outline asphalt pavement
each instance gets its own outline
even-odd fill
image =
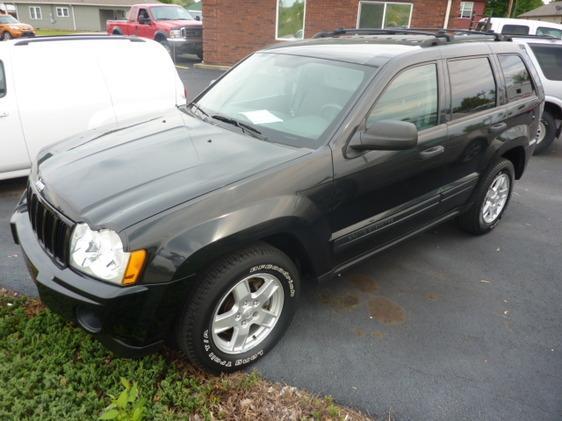
[[[495,231],[483,237],[472,237],[457,229],[454,223],[444,225],[377,256],[340,277],[319,285],[314,282],[306,283],[300,307],[288,332],[273,351],[254,366],[266,378],[307,389],[318,394],[333,396],[337,402],[360,409],[370,415],[389,416],[399,420],[562,420],[562,155],[562,139],[547,155],[533,158],[523,179],[517,183],[509,209]],[[11,212],[25,185],[25,179],[0,182],[0,286],[32,295],[37,293],[25,269],[20,250],[12,243],[8,223]],[[184,60],[178,70],[192,98],[221,73],[193,68],[194,60]]]

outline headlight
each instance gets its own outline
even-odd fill
[[[181,30],[179,29],[175,29],[177,30],[171,30],[170,33],[170,38],[181,38]]]
[[[100,279],[118,284],[128,284],[135,283],[142,269],[146,255],[144,249],[132,253],[124,252],[121,240],[117,233],[108,229],[97,231],[91,230],[87,224],[77,224],[73,231],[70,244],[70,266],[84,273]]]

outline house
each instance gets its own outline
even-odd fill
[[[53,0],[12,0],[4,2],[7,7],[13,6],[14,14],[21,22],[30,24],[36,28],[75,31],[105,31],[106,20],[113,19],[124,19],[131,5],[141,3],[153,3],[158,1],[152,0],[71,0],[66,2]]]
[[[441,28],[445,27],[469,29],[474,21],[478,21],[484,14],[486,0],[465,1],[455,0],[395,0],[391,1],[341,0],[203,0],[204,29],[204,64],[231,65],[251,52],[278,41],[294,40],[312,36],[317,32],[344,27],[348,28],[363,27],[375,28],[396,27]]]
[[[561,24],[562,22],[562,0],[557,2],[552,2],[550,3],[520,15],[519,18],[544,21]]]

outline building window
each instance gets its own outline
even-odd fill
[[[69,17],[69,11],[68,7],[56,7],[56,13],[57,17]]]
[[[283,40],[296,40],[304,38],[304,26],[305,22],[306,0],[277,0],[276,39]]]
[[[473,17],[474,6],[474,2],[461,2],[460,9],[460,18],[469,19]]]
[[[357,25],[358,28],[374,28],[378,29],[387,28],[407,28],[410,26],[413,9],[413,4],[409,3],[378,2],[376,1],[360,1],[359,6]]]
[[[37,6],[30,6],[29,8],[30,18],[33,20],[42,20],[42,16],[41,7]]]

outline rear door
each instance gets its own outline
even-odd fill
[[[20,122],[19,114],[15,95],[13,75],[6,56],[0,56],[0,163],[0,180],[2,177],[2,173],[25,170],[30,167],[30,159]]]
[[[442,207],[444,211],[463,205],[467,201],[477,182],[481,173],[490,159],[489,152],[495,139],[507,128],[505,111],[499,108],[498,88],[501,84],[501,80],[494,74],[492,60],[489,54],[464,57],[452,57],[446,60],[445,67],[448,74],[450,87],[450,104],[448,129],[449,137],[447,147],[453,156],[453,160],[443,174],[443,185],[458,186],[444,191]]]

